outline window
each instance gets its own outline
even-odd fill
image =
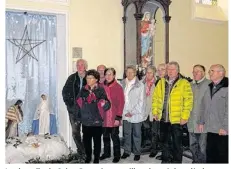
[[[217,1],[219,0],[195,0],[195,2],[200,4],[207,5],[212,5],[217,6]]]
[[[192,0],[193,4],[192,6],[193,8],[193,13],[192,11],[193,17],[193,19],[203,21],[210,21],[216,23],[220,23],[229,21],[226,13],[222,7],[221,9],[221,4],[219,0]],[[220,1],[224,2],[223,6],[227,6],[228,0],[222,0]]]

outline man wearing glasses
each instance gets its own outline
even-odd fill
[[[224,67],[219,64],[210,66],[209,75],[212,82],[209,85],[202,100],[200,110],[199,129],[202,131],[207,131],[207,135],[206,162],[209,163],[228,163],[228,78],[224,76],[226,72]]]

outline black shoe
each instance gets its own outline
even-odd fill
[[[101,155],[100,160],[103,160],[107,158],[110,158],[110,155],[102,154],[102,157]]]
[[[146,146],[146,144],[144,144],[140,146],[142,147],[140,148],[145,148]]]
[[[86,154],[84,153],[77,153],[77,156],[81,159],[85,160],[86,158]]]
[[[151,152],[149,156],[151,158],[155,157],[157,154],[157,152]]]
[[[115,163],[118,163],[120,161],[120,157],[114,157],[113,161],[111,162]]]
[[[140,159],[140,155],[135,155],[134,157],[134,161],[139,161]]]
[[[91,158],[86,158],[85,163],[90,163],[91,162]]]
[[[156,156],[157,161],[158,160],[162,160],[162,156],[161,155],[157,155],[159,156]]]
[[[126,153],[122,153],[124,154],[121,156],[121,159],[125,159],[130,156],[130,155]]]
[[[163,161],[160,163],[164,164],[168,164],[172,162],[170,161]]]
[[[94,159],[93,163],[99,163],[99,159]]]

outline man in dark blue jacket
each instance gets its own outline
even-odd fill
[[[79,59],[76,63],[77,72],[70,75],[67,80],[63,88],[62,93],[63,99],[67,107],[68,112],[70,121],[72,128],[72,135],[77,148],[77,153],[78,151],[79,155],[85,156],[85,152],[81,137],[81,132],[80,134],[81,128],[81,124],[77,119],[77,111],[76,102],[77,96],[79,93],[82,87],[86,85],[86,80],[85,76],[86,76],[87,65],[87,61],[86,61],[83,59]]]

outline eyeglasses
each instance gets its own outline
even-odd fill
[[[165,71],[167,69],[159,69],[156,71]]]
[[[209,70],[208,73],[218,72],[222,72],[219,70]]]

